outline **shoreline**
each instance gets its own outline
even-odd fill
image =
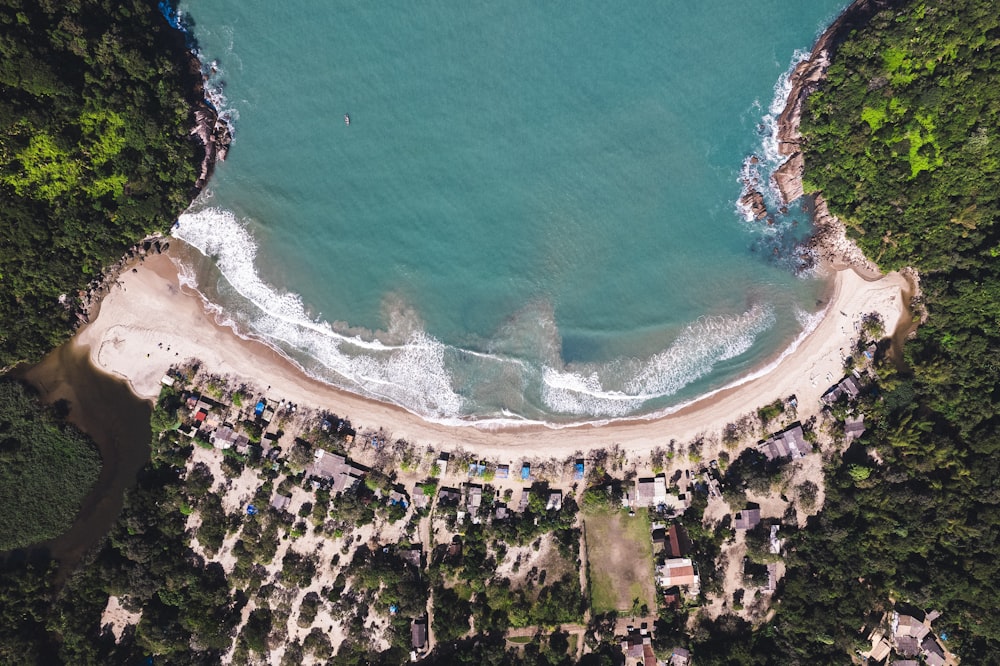
[[[702,396],[666,415],[641,417],[602,424],[588,423],[559,427],[531,424],[486,428],[470,423],[471,428],[433,423],[400,407],[352,394],[312,378],[289,359],[262,342],[240,337],[231,329],[216,322],[214,314],[206,309],[201,295],[180,283],[177,266],[165,255],[155,255],[122,276],[120,287],[110,291],[90,324],[82,328],[71,344],[86,350],[94,367],[125,381],[139,398],[154,401],[160,390],[160,379],[171,365],[198,359],[207,371],[265,389],[264,396],[333,412],[349,419],[357,430],[383,430],[388,438],[446,450],[465,449],[501,459],[524,454],[560,457],[617,444],[632,453],[644,454],[673,440],[684,442],[702,438],[718,440],[725,426],[771,401],[796,395],[800,421],[820,412],[819,396],[843,376],[843,356],[848,353],[862,315],[879,311],[887,331],[894,331],[906,308],[903,290],[909,286],[904,276],[894,272],[875,281],[850,268],[835,272],[825,312],[811,333],[801,338],[797,347],[732,385]]]
[[[201,294],[181,283],[177,267],[166,257],[148,257],[143,266],[128,265],[120,282],[100,303],[91,322],[78,332],[71,344],[85,348],[94,367],[124,380],[136,396],[151,401],[159,393],[159,379],[171,364],[197,359],[210,371],[253,385],[268,386],[268,395],[336,412],[351,419],[356,427],[389,431],[394,438],[445,448],[471,447],[500,457],[527,446],[523,439],[530,439],[530,446],[569,453],[619,443],[636,452],[648,451],[670,439],[683,441],[717,434],[730,423],[776,399],[797,395],[802,421],[819,412],[819,395],[843,375],[843,357],[848,353],[861,315],[878,311],[890,336],[906,318],[907,296],[915,282],[896,272],[883,277],[844,234],[843,225],[826,210],[819,196],[812,244],[824,272],[833,272],[817,322],[762,365],[723,386],[691,400],[650,414],[567,424],[482,421],[440,422],[425,418],[396,405],[357,395],[313,378],[291,359],[259,340],[245,338],[219,323]],[[777,138],[780,151],[791,156],[774,174],[782,196],[801,190],[803,158],[798,149],[798,124],[805,99],[825,75],[831,46],[871,13],[894,0],[854,0],[820,36],[808,57],[795,69],[788,98],[779,119]],[[145,353],[135,347],[147,346]]]

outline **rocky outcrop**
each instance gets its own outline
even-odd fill
[[[763,194],[759,191],[755,189],[749,189],[741,198],[739,202],[741,207],[748,209],[753,217],[759,220],[767,217],[768,212],[766,206]]]
[[[867,278],[875,278],[881,275],[877,265],[867,259],[859,247],[847,237],[845,224],[830,212],[825,201],[821,196],[816,196],[813,216],[813,230],[809,245],[817,257],[835,268],[851,267]]]
[[[775,187],[786,204],[799,198],[804,194],[802,177],[804,172],[804,158],[801,152],[796,152],[777,169],[771,174]]]
[[[195,124],[190,133],[200,142],[204,149],[204,153],[195,187],[199,191],[204,188],[212,172],[217,161],[224,161],[231,141],[231,134],[229,126],[207,102],[203,102],[194,110]]]

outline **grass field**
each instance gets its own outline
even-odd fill
[[[639,605],[647,604],[650,609],[656,609],[653,559],[649,517],[646,509],[639,509],[632,518],[623,510],[588,510],[583,515],[586,528],[587,554],[591,585],[591,606],[596,614],[610,611],[631,612],[637,598]]]

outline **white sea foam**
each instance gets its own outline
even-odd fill
[[[779,150],[778,131],[778,120],[786,104],[792,89],[791,77],[798,65],[810,56],[810,50],[796,50],[787,69],[779,77],[774,87],[774,94],[768,108],[768,113],[762,118],[761,122],[764,127],[762,146],[763,161],[771,172],[787,160],[787,156],[781,154]]]
[[[299,295],[276,290],[261,279],[255,268],[257,246],[248,230],[231,212],[215,208],[208,208],[180,216],[174,235],[214,259],[225,280],[245,299],[255,306],[256,312],[249,315],[249,326],[253,333],[273,342],[280,341],[318,361],[323,367],[342,377],[353,390],[401,404],[424,416],[453,417],[461,413],[463,399],[452,389],[445,365],[446,346],[421,330],[414,330],[403,345],[387,345],[378,340],[340,334],[327,322],[310,319]]]
[[[633,412],[649,400],[673,395],[689,384],[706,375],[720,362],[737,357],[750,349],[756,337],[774,325],[775,315],[770,306],[754,305],[749,311],[736,316],[704,317],[687,326],[668,348],[650,358],[632,376],[614,378],[607,366],[584,371],[558,370],[546,366],[543,379],[543,401],[553,411],[578,415],[621,417]],[[607,384],[622,382],[622,387],[611,389]],[[619,370],[629,364],[616,363],[614,369]]]

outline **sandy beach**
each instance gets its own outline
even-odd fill
[[[87,348],[94,366],[126,380],[138,396],[151,400],[159,394],[161,377],[173,365],[197,358],[208,371],[267,389],[267,397],[334,412],[350,419],[357,430],[383,428],[391,439],[403,439],[419,447],[430,446],[442,450],[463,449],[501,460],[525,455],[558,458],[616,444],[631,453],[642,455],[673,440],[684,443],[700,436],[715,437],[729,423],[771,401],[796,395],[799,418],[805,420],[820,410],[819,397],[843,375],[843,363],[864,314],[879,312],[889,334],[894,330],[904,310],[905,277],[895,272],[876,279],[847,267],[835,270],[828,304],[820,324],[795,349],[760,376],[702,398],[669,415],[658,418],[559,428],[532,426],[498,429],[450,426],[429,422],[401,408],[356,396],[312,379],[293,363],[263,343],[242,338],[226,327],[218,325],[198,294],[180,284],[177,268],[166,255],[155,255],[122,274],[119,285],[102,302],[97,317],[77,334],[73,343]]]

